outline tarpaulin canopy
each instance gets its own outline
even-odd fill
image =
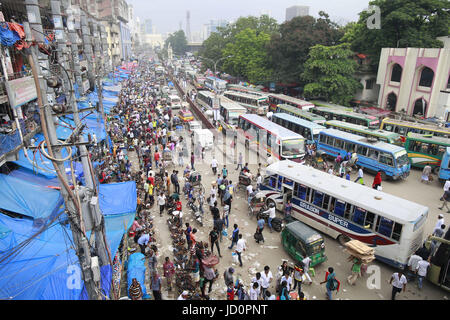
[[[127,275],[127,290],[128,296],[130,296],[129,291],[133,278],[137,280],[141,286],[144,297],[147,293],[145,285],[145,274],[146,270],[145,261],[145,256],[139,252],[131,254],[128,260]]]
[[[88,298],[81,275],[81,269],[73,245],[72,233],[64,212],[64,207],[57,203],[55,208],[52,204],[42,202],[41,206],[37,211],[44,211],[53,212],[57,209],[62,215],[53,223],[44,224],[41,233],[36,234],[41,229],[36,227],[35,221],[28,219],[19,219],[0,214],[0,299],[29,300],[79,300]],[[135,212],[116,210],[112,210],[101,201],[100,208],[105,218],[106,239],[113,257],[116,253],[123,235],[132,224]],[[110,188],[100,185],[100,198],[114,198],[120,202],[121,198],[126,205],[122,206],[122,210],[128,210],[132,207],[136,208],[136,202],[131,204],[130,195],[126,193],[136,189],[135,182],[125,182]],[[101,267],[101,286],[103,294],[108,298],[111,286],[112,269],[110,265]],[[15,206],[19,206],[23,202],[27,204],[23,206],[28,208],[34,205],[39,208],[39,203],[34,202],[34,198],[17,199]],[[134,191],[134,200],[137,195]]]
[[[48,208],[55,208],[63,201],[59,191],[35,184],[29,181],[24,180],[6,175],[0,173],[0,208],[27,216],[35,219],[40,218],[46,218],[52,213]]]

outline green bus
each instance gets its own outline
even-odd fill
[[[325,122],[325,127],[330,128],[337,129],[342,131],[351,133],[365,137],[375,139],[384,142],[399,145],[404,145],[402,140],[401,135],[393,132],[377,129],[372,129],[368,127],[346,122],[337,120],[330,120]]]
[[[380,122],[378,118],[373,116],[368,115],[351,111],[354,109],[327,103],[314,101],[313,103],[317,106],[309,110],[314,113],[322,116],[326,118],[326,120],[335,120],[344,121],[350,123],[361,125],[371,128],[378,129],[380,126]]]
[[[409,132],[404,146],[407,151],[411,166],[421,168],[425,167],[426,165],[430,165],[436,173],[439,170],[442,158],[446,151],[446,147],[450,147],[450,138],[439,137],[428,134],[421,134]]]
[[[326,121],[325,117],[309,112],[287,104],[279,104],[276,108],[275,112],[278,113],[285,113],[294,116],[298,117],[305,120],[319,124],[324,125]]]

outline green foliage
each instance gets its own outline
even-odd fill
[[[349,103],[358,89],[362,89],[362,86],[353,76],[357,68],[357,64],[353,59],[353,52],[350,48],[350,44],[345,43],[334,46],[315,45],[310,50],[309,57],[304,66],[304,71],[301,76],[303,80],[307,82],[304,88],[304,95],[308,98],[321,98],[334,103],[342,105],[349,105]]]
[[[255,50],[249,48],[251,55],[255,60],[244,58],[237,60],[236,58],[223,60],[221,64],[228,67],[223,68],[226,72],[245,77],[249,74],[252,74],[252,79],[262,79],[262,74],[268,70],[266,65],[268,62],[265,55],[266,51],[265,46],[267,37],[277,32],[278,25],[276,20],[266,15],[258,17],[251,16],[239,18],[237,21],[224,27],[219,27],[217,32],[211,33],[208,39],[203,42],[203,48],[198,55],[204,57],[203,64],[205,68],[213,69],[214,65],[212,61],[217,61],[224,57],[235,54],[230,48],[241,48],[237,55],[241,56],[245,54],[244,44],[255,45],[263,52],[256,54]],[[247,61],[245,69],[243,66],[242,61]],[[248,30],[253,30],[254,34],[248,33]],[[231,70],[236,70],[237,73],[232,73]],[[264,63],[263,66],[257,64]]]
[[[166,40],[165,45],[165,49],[166,47],[167,49],[169,42],[172,48],[172,49],[175,54],[183,55],[187,50],[187,43],[188,45],[187,39],[183,30],[179,30],[169,35],[169,36]]]
[[[360,13],[360,17],[358,22],[346,27],[346,32],[342,40],[350,42],[354,51],[371,55],[373,65],[378,63],[381,49],[387,47],[406,47],[435,48],[443,46],[442,42],[436,39],[436,37],[449,35],[450,15],[449,11],[450,5],[447,0],[375,0],[369,2],[369,5],[379,6],[381,14],[381,29],[371,29],[367,28],[367,20],[374,12],[364,11]]]
[[[331,21],[326,13],[321,11],[318,20],[311,16],[296,17],[280,25],[279,34],[274,34],[268,48],[269,52],[269,56],[275,72],[274,76],[275,80],[285,82],[302,82],[299,76],[304,70],[304,64],[308,58],[309,49],[315,45],[319,44],[326,45],[332,45],[337,44],[343,33],[337,25]]]

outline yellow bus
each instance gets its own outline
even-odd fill
[[[420,123],[421,122],[414,122],[403,120],[399,120],[390,118],[386,118],[381,121],[380,129],[396,133],[400,135],[403,143],[405,142],[409,132],[431,135],[439,137],[450,138],[450,128],[444,127],[440,127],[436,125]]]

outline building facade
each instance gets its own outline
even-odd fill
[[[448,38],[443,38],[445,44],[444,48],[383,48],[381,54],[377,77],[377,82],[380,86],[378,101],[379,106],[385,109],[398,112],[403,112],[410,116],[418,115],[426,118],[435,117],[441,117],[447,120],[449,119],[450,104],[450,84],[449,80],[450,70],[450,50]]]
[[[292,6],[286,9],[286,17],[285,21],[288,21],[296,17],[301,16],[308,16],[309,14],[309,6]]]

